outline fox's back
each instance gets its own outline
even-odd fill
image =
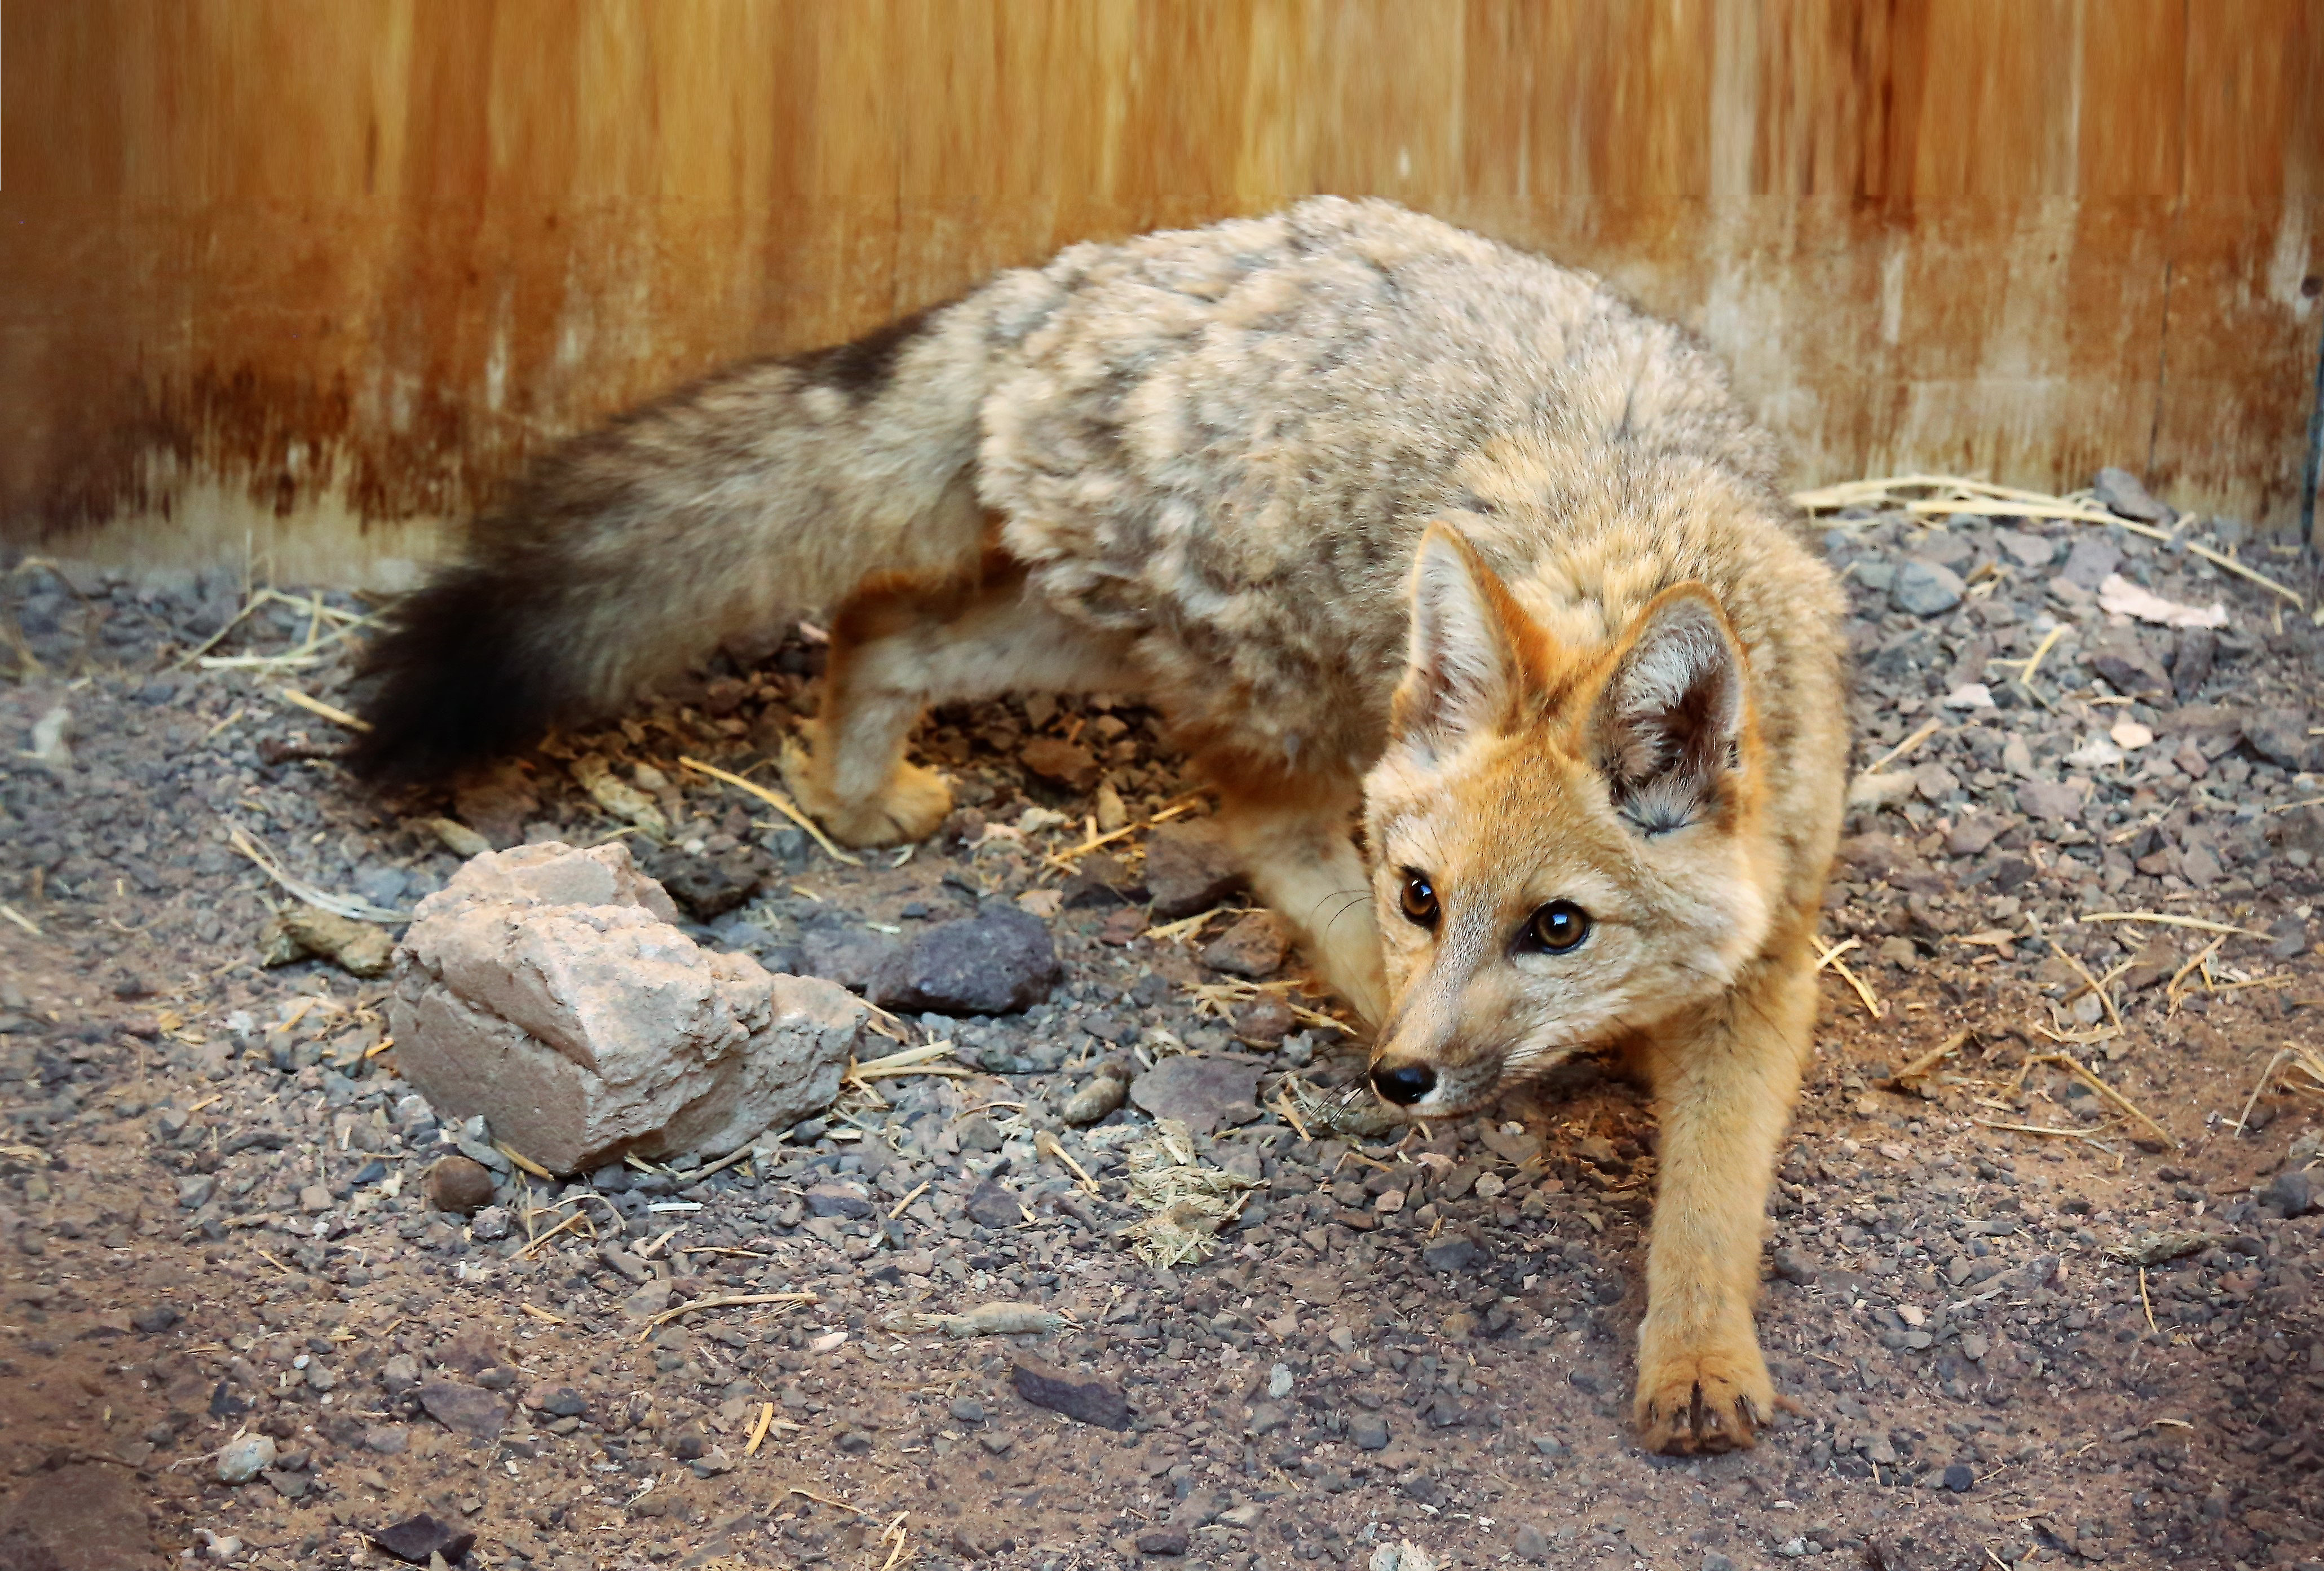
[[[1269,217],[1070,249],[1039,272],[1000,280],[1016,330],[982,411],[978,488],[1049,596],[1094,621],[1141,632],[1144,653],[1172,687],[1213,693],[1213,706],[1293,752],[1317,745],[1366,762],[1402,659],[1404,583],[1419,534],[1432,517],[1490,510],[1471,483],[1494,442],[1520,433],[1567,454],[1574,483],[1601,487],[1672,457],[1772,497],[1774,448],[1737,407],[1718,365],[1681,329],[1640,314],[1593,278],[1385,203],[1319,199]]]

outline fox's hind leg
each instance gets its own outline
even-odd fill
[[[1197,759],[1198,767],[1221,790],[1220,826],[1258,892],[1277,913],[1298,929],[1310,957],[1331,987],[1370,1023],[1381,1020],[1387,997],[1368,873],[1350,835],[1361,806],[1361,781],[1351,775],[1255,768],[1239,755],[1208,752]]]
[[[1125,642],[1066,619],[1025,589],[1022,573],[1005,563],[976,582],[933,587],[910,582],[870,583],[844,607],[835,622],[820,717],[806,727],[807,745],[787,745],[781,765],[786,781],[801,806],[845,845],[872,846],[918,841],[935,832],[951,809],[951,790],[936,772],[904,760],[909,733],[929,704],[986,698],[1018,689],[1069,692],[1139,685],[1124,657]]]
[[[1816,991],[1803,941],[1754,964],[1726,995],[1688,1022],[1655,1037],[1643,1050],[1660,1118],[1659,1184],[1649,1242],[1646,1311],[1638,1334],[1639,1375],[1633,1412],[1643,1443],[1652,1450],[1718,1452],[1755,1444],[1757,1428],[1774,1414],[1774,1391],[1753,1324],[1766,1200],[1777,1151],[1794,1099],[1813,1017]]]

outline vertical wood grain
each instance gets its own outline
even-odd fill
[[[2128,462],[2185,503],[2282,525],[2293,518],[2319,331],[2318,207],[2324,199],[2324,10],[2312,0],[850,0],[844,5],[687,0],[238,0],[228,5],[83,0],[0,11],[0,541],[161,560],[238,552],[245,534],[318,572],[429,550],[528,452],[724,360],[834,341],[1075,241],[1260,210],[1314,190],[1383,194],[1585,266],[1709,336],[1811,482],[1894,467],[1959,467],[2041,486],[2078,485],[2098,462]]]

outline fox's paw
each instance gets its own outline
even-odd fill
[[[1716,1453],[1754,1446],[1757,1428],[1775,1412],[1775,1395],[1759,1349],[1747,1328],[1738,1345],[1713,1338],[1689,1342],[1643,1331],[1639,1378],[1632,1415],[1643,1445],[1648,1450],[1677,1454]]]
[[[808,749],[795,739],[786,741],[779,763],[785,782],[798,805],[819,822],[835,841],[853,847],[873,847],[920,842],[935,833],[953,809],[951,790],[941,776],[926,768],[900,762],[877,795],[862,800],[844,801],[830,790]]]

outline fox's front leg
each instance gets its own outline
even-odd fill
[[[1812,969],[1802,943],[1790,953],[1757,963],[1724,998],[1648,1049],[1646,1062],[1660,1116],[1659,1182],[1647,1264],[1648,1306],[1639,1331],[1639,1372],[1633,1418],[1649,1450],[1718,1452],[1754,1444],[1756,1430],[1774,1411],[1774,1390],[1758,1345],[1753,1315],[1766,1200],[1777,1148],[1786,1127],[1812,1026],[1815,995]]]

